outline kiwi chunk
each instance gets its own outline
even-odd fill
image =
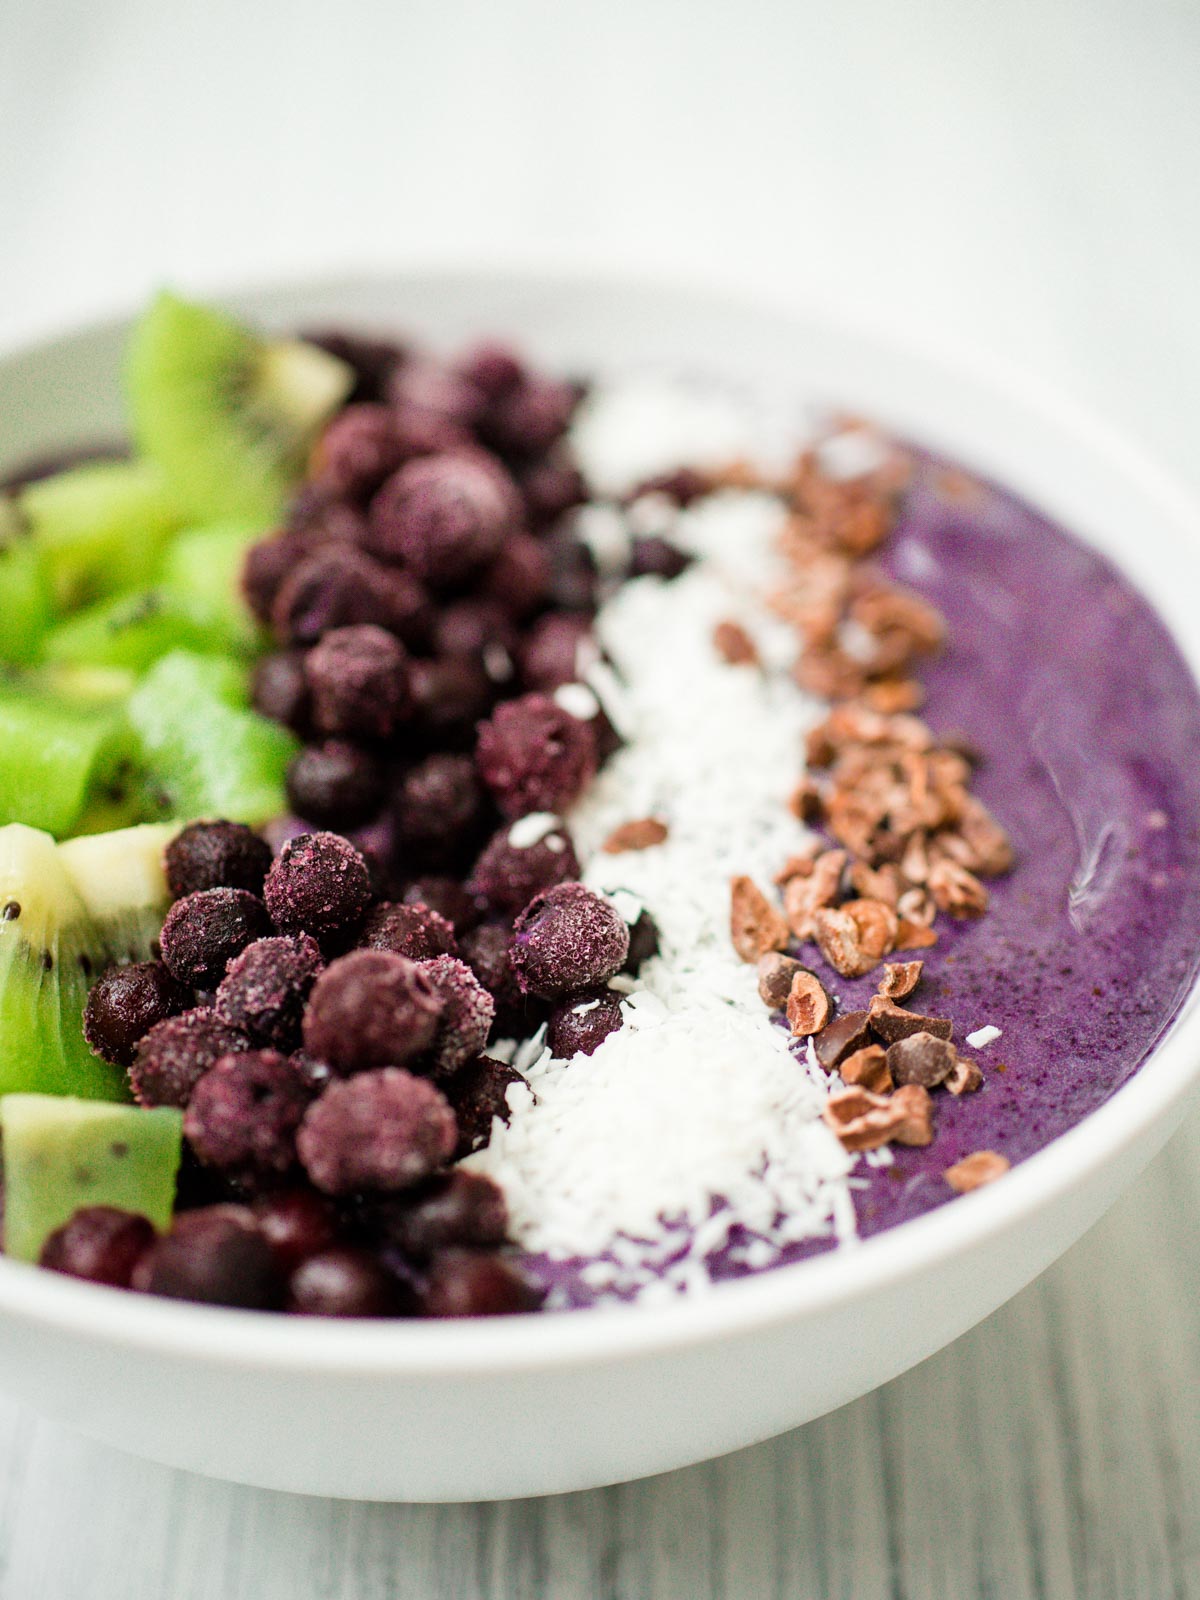
[[[181,826],[175,822],[141,825],[71,839],[59,845],[59,859],[94,925],[98,940],[107,954],[108,962],[138,962],[150,958],[171,900],[164,869],[164,851]]]
[[[49,625],[51,616],[51,597],[42,555],[12,497],[0,493],[0,592],[4,607],[4,625],[0,632],[0,661],[12,664],[29,664],[40,655],[42,638]]]
[[[138,673],[172,649],[184,648],[202,651],[218,644],[210,618],[188,601],[159,587],[123,594],[81,610],[48,632],[43,643],[45,661],[65,664],[125,668]]]
[[[276,517],[303,470],[308,450],[318,428],[350,392],[355,378],[349,366],[317,347],[295,340],[264,340],[224,313],[163,292],[151,304],[133,330],[127,356],[127,392],[135,437],[142,453],[160,467],[186,514],[198,520],[227,516]]]
[[[18,496],[18,506],[41,558],[55,606],[65,611],[145,582],[147,572],[153,570],[170,535],[179,525],[179,513],[167,489],[165,475],[151,462],[97,462],[73,468],[30,484]]]
[[[205,618],[216,644],[243,652],[252,650],[260,644],[260,631],[242,595],[240,579],[245,556],[250,547],[268,531],[270,524],[261,520],[233,519],[180,533],[166,552],[158,576],[159,588],[187,605],[194,615]]]
[[[60,836],[71,832],[97,779],[113,759],[116,744],[120,742],[120,717],[112,706],[70,703],[32,687],[8,685],[0,689],[0,825],[18,821]]]
[[[4,1250],[9,1257],[36,1263],[47,1238],[80,1207],[104,1205],[142,1214],[162,1232],[170,1226],[182,1140],[182,1113],[173,1108],[145,1109],[35,1093],[14,1093],[0,1099],[5,1181]]]
[[[129,1097],[123,1073],[91,1053],[82,1033],[83,1009],[91,982],[113,958],[63,863],[53,839],[46,833],[16,823],[0,829],[0,1093],[25,1091],[77,1095],[87,1099],[120,1100]]]
[[[256,825],[285,811],[284,776],[298,745],[292,734],[249,709],[244,672],[231,661],[177,650],[159,660],[148,672],[128,702],[127,713],[136,743],[145,792],[145,814],[185,818],[221,817]]]

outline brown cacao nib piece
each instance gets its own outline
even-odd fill
[[[989,899],[988,890],[974,874],[956,863],[942,858],[929,868],[928,886],[938,908],[957,918],[980,916],[986,911]]]
[[[924,963],[919,959],[906,962],[885,964],[883,978],[879,986],[879,994],[885,998],[898,1001],[907,997],[914,991],[921,977]]]
[[[878,963],[879,956],[864,948],[858,923],[847,910],[829,907],[817,909],[813,918],[816,941],[826,961],[841,975],[848,978],[862,976]]]
[[[888,1067],[894,1082],[899,1085],[917,1084],[930,1090],[946,1081],[953,1073],[957,1060],[957,1052],[952,1044],[925,1031],[918,1031],[896,1041],[887,1050]]]
[[[716,624],[713,635],[714,648],[721,659],[728,665],[758,665],[760,660],[757,648],[747,631],[737,622],[726,620]]]
[[[814,1049],[818,1062],[827,1072],[839,1067],[848,1056],[871,1043],[868,1013],[864,1011],[855,1011],[840,1016],[826,1026],[813,1040]]]
[[[949,1092],[956,1097],[966,1093],[973,1093],[981,1087],[983,1082],[982,1072],[974,1061],[959,1057],[951,1074],[947,1079],[945,1085]]]
[[[784,949],[788,938],[788,927],[782,915],[748,876],[737,876],[731,882],[730,934],[735,950],[744,961],[755,962],[768,951]]]
[[[888,997],[877,995],[871,999],[868,1013],[870,1029],[887,1046],[918,1032],[926,1032],[941,1040],[948,1041],[952,1038],[953,1025],[950,1019],[925,1016],[898,1007]]]
[[[806,969],[802,968],[795,973],[786,1002],[786,1010],[790,1031],[794,1037],[809,1037],[822,1031],[828,1023],[832,1007],[829,995],[817,976]]]
[[[848,1056],[843,1060],[838,1070],[846,1085],[860,1087],[874,1094],[887,1094],[895,1087],[888,1064],[887,1053],[880,1045],[867,1045]]]
[[[760,957],[758,963],[758,992],[765,1005],[774,1010],[782,1010],[787,1004],[794,977],[804,969],[799,961],[782,953],[770,951]]]
[[[965,1193],[991,1182],[1007,1173],[1011,1167],[1009,1159],[994,1151],[983,1150],[971,1153],[945,1171],[943,1176],[949,1185],[958,1193]]]
[[[830,1095],[821,1115],[848,1151],[857,1151],[876,1148],[891,1141],[912,1146],[928,1145],[932,1140],[932,1105],[927,1091],[918,1085],[907,1085],[890,1096],[877,1095],[860,1087],[848,1088]]]
[[[605,839],[602,848],[606,853],[616,854],[649,848],[665,841],[669,831],[667,825],[658,818],[648,817],[629,821],[619,826]]]

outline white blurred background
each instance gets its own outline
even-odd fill
[[[1200,7],[1196,0],[616,0],[211,0],[195,7],[149,0],[0,0],[0,343],[130,302],[165,278],[191,289],[406,258],[553,256],[639,264],[761,285],[884,323],[1005,354],[1094,404],[1197,477],[1193,439],[1200,416]]]

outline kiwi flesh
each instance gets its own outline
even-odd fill
[[[284,774],[299,745],[292,734],[249,708],[244,672],[233,661],[177,650],[161,658],[144,677],[128,701],[127,711],[144,788],[142,815],[187,818],[220,816],[256,826],[286,810]]]
[[[156,297],[133,330],[127,355],[126,384],[134,435],[141,452],[160,467],[174,495],[188,516],[198,521],[228,516],[276,518],[300,476],[316,431],[349,394],[355,381],[351,368],[325,351],[299,340],[264,340],[216,308],[198,306],[165,291]]]
[[[39,657],[43,637],[51,619],[51,596],[41,551],[29,533],[27,524],[12,496],[0,493],[0,591],[4,605],[4,626],[0,633],[0,660],[13,664],[29,664]]]
[[[58,857],[92,922],[109,963],[145,961],[156,952],[158,934],[171,901],[164,868],[164,851],[182,824],[173,822],[140,825],[68,840],[59,845]]]
[[[186,530],[175,538],[164,557],[158,575],[158,589],[186,604],[193,616],[203,617],[211,632],[210,648],[227,648],[245,653],[261,646],[261,634],[241,591],[241,574],[247,550],[271,528],[263,519],[227,519],[212,525]]]
[[[74,614],[48,632],[42,647],[45,661],[84,666],[110,666],[140,672],[174,647],[203,651],[216,643],[211,623],[202,610],[189,604],[185,598],[157,587],[127,593],[101,601]]]
[[[120,715],[111,705],[72,703],[30,685],[6,684],[0,687],[0,825],[18,822],[61,836],[72,831],[94,786],[115,755],[122,738]]]
[[[37,1262],[46,1239],[80,1207],[106,1205],[145,1215],[160,1232],[170,1227],[182,1142],[182,1113],[172,1107],[147,1109],[34,1093],[7,1093],[0,1101],[5,1180],[4,1251],[17,1260]]]
[[[144,582],[148,572],[153,570],[180,517],[161,470],[149,461],[87,463],[28,485],[17,497],[17,506],[41,559],[56,608],[69,610]]]

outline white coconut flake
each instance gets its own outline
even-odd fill
[[[818,1237],[852,1240],[856,1227],[850,1175],[854,1160],[820,1118],[831,1084],[810,1049],[798,1058],[758,997],[755,968],[738,960],[729,938],[729,880],[745,872],[764,885],[809,836],[786,806],[802,763],[804,733],[824,711],[783,672],[750,673],[724,663],[713,646],[713,628],[727,618],[748,628],[767,664],[783,668],[794,658],[795,634],[767,610],[764,596],[781,575],[773,544],[785,513],[780,501],[766,494],[726,491],[677,514],[669,536],[698,558],[671,584],[649,576],[624,584],[600,610],[596,630],[608,661],[593,663],[587,681],[625,741],[566,819],[589,886],[609,896],[629,924],[646,907],[659,927],[660,951],[633,980],[618,981],[625,1023],[588,1055],[556,1061],[546,1049],[518,1051],[515,1063],[528,1080],[509,1091],[510,1119],[469,1162],[504,1186],[515,1241],[552,1259],[602,1258],[607,1266],[583,1279],[596,1292],[652,1301],[705,1288],[708,1260],[728,1250],[736,1228],[737,1260],[767,1267],[791,1246]],[[584,466],[593,480],[612,486],[659,470],[667,453],[626,437],[623,459],[617,422],[595,405],[578,426],[587,436]],[[669,836],[653,850],[607,854],[600,848],[614,828],[636,816],[663,818]],[[645,396],[624,413],[627,431],[647,417]],[[691,443],[667,464],[698,458]]]
[[[561,820],[557,814],[548,812],[533,812],[519,819],[510,826],[507,837],[509,844],[516,849],[528,849],[536,845],[561,826]]]
[[[599,713],[600,704],[594,691],[583,683],[567,683],[554,690],[553,700],[559,707],[570,715],[582,720],[589,721]]]
[[[983,1048],[1001,1037],[1002,1030],[994,1025],[986,1025],[966,1035],[966,1044],[972,1048]]]

